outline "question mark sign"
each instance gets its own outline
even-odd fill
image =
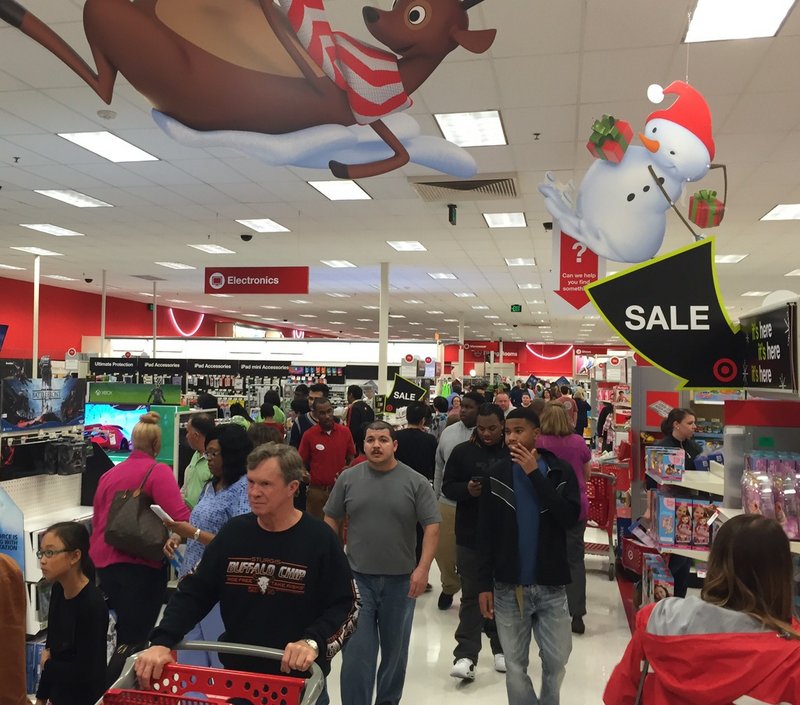
[[[577,250],[576,260],[577,264],[582,262],[582,257],[588,248],[585,244],[579,242],[575,242],[572,246],[572,250]]]

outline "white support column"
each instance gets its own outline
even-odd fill
[[[389,388],[387,379],[388,373],[388,353],[389,331],[389,282],[390,266],[388,262],[381,262],[381,269],[379,323],[379,368],[378,373],[379,379],[377,380],[380,394],[388,394]]]
[[[107,295],[106,270],[103,268],[101,279],[101,311],[100,334],[101,341],[99,353],[101,357],[105,355],[106,339],[106,317]]]
[[[152,356],[154,360],[156,357],[157,331],[157,290],[157,282],[153,281],[153,339]]]
[[[34,272],[33,309],[33,329],[32,352],[32,376],[35,380],[39,375],[39,367],[38,363],[39,357],[39,311],[40,289],[40,269],[41,259],[40,255],[36,255],[34,259]]]
[[[459,339],[459,357],[458,355],[459,372],[460,373],[462,384],[466,378],[464,366],[464,337],[465,331],[463,314],[459,319],[459,327],[458,331]]]

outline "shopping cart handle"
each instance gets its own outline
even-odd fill
[[[613,486],[615,485],[617,480],[616,476],[611,474],[607,473],[593,471],[590,473],[590,477],[604,478],[609,480]]]
[[[173,650],[189,650],[206,651],[252,657],[259,657],[277,661],[282,661],[284,650],[251,645],[221,642],[191,641],[184,641],[177,644]],[[312,705],[316,702],[324,687],[324,676],[318,664],[313,662],[310,669],[311,677],[307,679],[303,697],[300,705]],[[114,687],[127,687],[121,683],[131,676],[137,654],[133,654],[126,662],[123,675]]]

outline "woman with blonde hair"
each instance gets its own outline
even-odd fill
[[[115,611],[117,622],[117,640],[119,645],[133,645],[144,644],[157,619],[165,594],[168,575],[164,561],[154,561],[129,554],[108,544],[105,539],[109,511],[115,495],[118,491],[135,490],[140,486],[153,502],[160,505],[176,522],[189,520],[189,510],[183,500],[172,468],[155,460],[161,448],[160,415],[154,411],[142,415],[132,432],[132,452],[127,459],[104,474],[99,481],[93,504],[93,528],[90,544],[90,555],[97,569],[101,589],[108,601],[109,607]]]
[[[589,479],[591,454],[583,437],[576,434],[564,407],[557,400],[547,404],[540,418],[541,432],[537,440],[537,448],[542,448],[551,452],[557,457],[569,463],[575,472],[580,494],[581,507],[578,523],[566,531],[566,544],[567,556],[572,581],[566,588],[569,609],[572,620],[572,632],[578,634],[586,632],[583,617],[586,613],[586,580],[584,558],[584,536],[588,511],[588,498],[586,492],[586,483]]]
[[[706,580],[700,597],[667,598],[643,608],[636,616],[636,629],[621,662],[615,668],[605,690],[604,701],[607,705],[659,705],[713,703],[724,704],[745,702],[800,703],[800,625],[793,618],[793,565],[787,536],[777,521],[758,515],[741,515],[730,519],[721,526],[711,548]]]

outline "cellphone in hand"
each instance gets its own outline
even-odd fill
[[[160,505],[156,504],[151,504],[150,509],[163,521],[169,522],[173,522],[172,518]]]

